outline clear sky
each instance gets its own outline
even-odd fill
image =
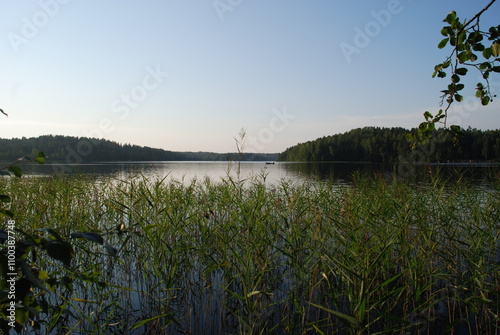
[[[116,141],[179,151],[203,151],[222,152],[235,151],[235,139],[242,128],[246,128],[248,140],[245,150],[249,152],[280,152],[294,144],[366,126],[389,126],[416,127],[423,119],[422,114],[427,110],[434,114],[439,108],[440,90],[445,89],[449,79],[431,79],[434,65],[443,61],[450,51],[437,49],[444,17],[453,9],[462,18],[470,18],[487,4],[490,0],[370,0],[348,1],[322,0],[160,0],[127,1],[65,0],[12,1],[0,0],[0,107],[9,114],[8,118],[0,116],[0,138],[27,137],[49,134],[98,137]],[[495,129],[500,127],[500,104],[496,101],[487,107],[480,106],[473,97],[479,75],[470,71],[470,83],[464,92],[465,103],[457,105],[450,117],[452,123],[483,129]],[[485,28],[499,23],[500,3],[495,3],[481,21]],[[493,90],[500,93],[500,77],[492,79]]]

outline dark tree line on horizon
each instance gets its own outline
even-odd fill
[[[453,133],[445,129],[439,129],[435,131],[432,139],[426,143],[419,144],[414,150],[407,139],[407,134],[416,132],[416,129],[409,130],[398,127],[390,128],[366,127],[354,129],[342,134],[327,136],[293,146],[287,149],[277,157],[279,161],[349,161],[389,163],[394,162],[405,162],[417,160],[421,162],[474,161],[500,161],[500,130],[492,130],[484,131],[470,128],[464,131],[464,135],[455,142]]]
[[[277,154],[245,154],[241,157],[236,153],[187,152],[178,152],[161,149],[128,144],[121,144],[110,140],[90,138],[55,135],[46,135],[42,136],[27,138],[0,139],[0,161],[14,160],[26,156],[35,156],[40,151],[44,152],[47,157],[47,163],[74,163],[91,162],[114,161],[212,161],[247,160],[264,161],[276,159]]]

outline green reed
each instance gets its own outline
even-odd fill
[[[147,179],[141,176],[125,180],[72,176],[0,181],[2,187],[16,195],[14,209],[25,231],[50,227],[67,236],[76,231],[97,231],[118,251],[117,258],[111,257],[103,246],[77,240],[77,268],[67,269],[59,263],[40,256],[41,262],[51,262],[52,271],[82,271],[83,281],[71,295],[61,292],[52,297],[62,307],[43,317],[59,324],[53,329],[94,333],[133,332],[154,334],[162,332],[267,334],[276,333],[372,334],[377,333],[404,333],[425,334],[450,333],[459,329],[479,334],[496,334],[500,325],[500,200],[498,184],[481,187],[435,179],[430,184],[413,186],[392,178],[355,176],[351,185],[340,186],[325,182],[283,182],[273,185],[265,184],[263,176],[245,180],[227,178],[219,182],[207,179],[188,182]]]

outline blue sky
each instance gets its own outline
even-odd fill
[[[431,79],[434,65],[443,61],[450,50],[437,50],[443,17],[455,9],[461,18],[470,18],[487,4],[490,0],[380,0],[345,1],[323,0],[170,0],[121,1],[41,0],[37,1],[1,1],[0,26],[0,105],[10,116],[0,118],[0,137],[6,138],[50,134],[99,137],[116,141],[180,151],[203,151],[226,152],[235,150],[235,138],[242,127],[246,129],[248,139],[245,150],[251,152],[280,152],[294,144],[364,126],[389,126],[416,127],[422,120],[423,111],[438,111],[440,90],[447,88],[448,79]],[[480,106],[473,97],[478,74],[470,72],[464,103],[456,106],[450,115],[452,123],[483,129],[496,129],[500,124],[500,104],[496,101],[487,107]],[[494,4],[481,21],[485,28],[498,23],[500,4]],[[492,80],[494,92],[500,91],[500,77]]]

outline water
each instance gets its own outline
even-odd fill
[[[153,252],[141,234],[133,235],[125,234],[114,237],[110,235],[105,238],[115,247],[125,246],[120,251],[119,262],[107,257],[103,257],[105,280],[116,285],[132,289],[107,293],[103,299],[101,312],[113,325],[131,325],[139,320],[163,314],[165,305],[169,304],[176,319],[182,322],[182,328],[190,329],[192,333],[219,334],[237,329],[237,317],[227,313],[232,308],[240,314],[241,307],[229,305],[228,291],[239,291],[238,283],[224,282],[224,269],[209,271],[203,268],[201,257],[188,249],[175,252],[174,264],[188,265],[177,272],[181,273],[167,286],[161,276],[157,278],[152,266],[147,266]],[[222,162],[111,162],[102,163],[71,165],[26,165],[22,167],[27,176],[51,175],[62,172],[69,173],[92,174],[119,179],[142,175],[148,178],[178,180],[187,183],[194,179],[200,180],[207,177],[215,181],[230,177],[244,179],[260,176],[270,183],[276,183],[283,179],[302,181],[311,179],[330,180],[340,184],[351,183],[354,173],[373,174],[401,178],[411,183],[425,183],[438,173],[451,180],[462,178],[480,185],[500,176],[500,165],[487,164],[435,165],[369,164],[365,163],[284,163],[246,162],[229,164]],[[268,288],[276,299],[269,302],[262,314],[251,315],[248,320],[268,319],[271,324],[278,323],[284,318],[286,308],[302,308],[288,305],[288,292],[294,292],[294,272],[284,266],[281,258],[277,258],[271,267],[280,281],[270,281],[275,287]],[[80,287],[75,290],[77,298],[92,301],[100,292]],[[113,301],[119,301],[119,309],[116,320],[109,317],[105,307]],[[72,303],[90,316],[95,312],[96,304]],[[324,311],[312,309],[312,320],[320,320],[326,317]],[[178,242],[177,237],[167,234],[163,237],[166,245],[172,241]],[[130,334],[142,334],[145,328],[141,328]],[[196,231],[199,226],[193,224],[188,230]],[[169,275],[168,269],[162,269],[161,273]],[[103,252],[101,246],[96,246],[98,252]],[[170,263],[166,261],[162,267],[167,268]],[[198,239],[199,235],[193,234],[192,239]],[[278,335],[286,332],[276,329]],[[175,325],[169,328],[174,333]],[[280,244],[276,250],[284,249]],[[267,299],[267,295],[262,295],[262,299]],[[218,220],[227,220],[221,216]]]
[[[207,177],[214,181],[218,181],[230,177],[241,180],[256,177],[264,177],[267,183],[276,183],[284,179],[296,181],[302,181],[310,179],[329,180],[341,184],[351,182],[354,174],[358,173],[371,175],[375,174],[400,178],[411,183],[418,183],[427,182],[434,176],[438,174],[452,181],[461,178],[476,184],[486,183],[495,178],[500,178],[500,163],[442,164],[381,164],[346,162],[303,163],[283,162],[278,162],[271,164],[264,162],[243,162],[239,163],[199,161],[201,162],[165,161],[167,162],[109,162],[78,164],[73,165],[51,164],[40,165],[34,164],[27,164],[21,166],[25,174],[35,176],[61,174],[93,174],[120,179],[141,175],[152,179],[163,178],[180,181],[187,183],[194,179],[201,180]]]

